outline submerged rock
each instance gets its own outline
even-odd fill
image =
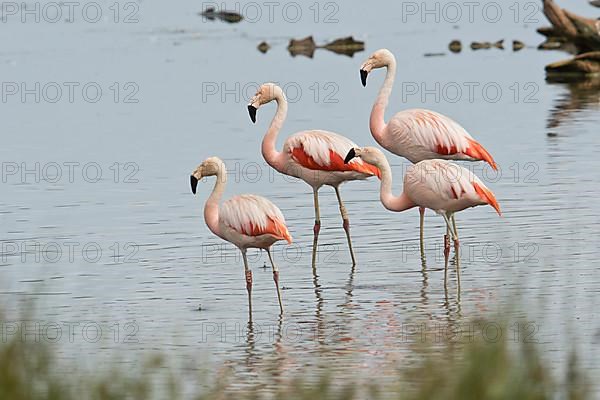
[[[226,22],[231,23],[235,23],[239,22],[243,20],[243,16],[237,12],[229,11],[216,11],[214,7],[208,7],[207,9],[198,14],[212,21],[217,19]]]
[[[347,55],[351,57],[357,52],[364,51],[365,46],[364,42],[355,40],[352,36],[338,39],[321,46],[316,44],[312,36],[307,37],[299,40],[291,39],[287,48],[292,56],[303,55],[312,58],[314,55],[314,51],[319,48],[325,49],[333,52],[339,54]]]
[[[263,41],[257,47],[257,48],[260,52],[265,53],[270,49],[270,45],[267,42]]]
[[[489,42],[472,42],[470,46],[472,50],[487,49],[491,48],[491,43]]]
[[[504,40],[500,40],[494,43],[488,42],[472,42],[470,46],[473,50],[485,49],[496,48],[503,50],[504,48],[503,44]]]
[[[450,42],[449,46],[448,46],[450,51],[454,53],[460,53],[462,50],[462,43],[458,40],[454,40]]]
[[[351,57],[355,54],[353,53],[364,51],[365,47],[365,43],[362,41],[357,41],[351,36],[343,38],[337,39],[331,42],[326,44],[321,47],[338,54],[347,55]]]
[[[514,52],[519,51],[525,47],[525,44],[522,42],[517,40],[513,40],[512,44],[512,48]]]
[[[297,40],[295,39],[291,39],[287,48],[292,56],[303,55],[310,58],[313,58],[314,52],[317,47],[312,36],[305,37],[307,38]]]

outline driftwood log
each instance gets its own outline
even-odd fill
[[[580,16],[569,11],[561,8],[552,0],[542,0],[544,13],[552,25],[549,29],[548,27],[538,29],[539,33],[547,37],[549,42],[572,43],[576,45],[579,52],[584,52],[596,50],[600,50],[600,20]]]
[[[573,59],[558,62],[548,65],[546,69],[548,76],[553,75],[586,76],[600,73],[600,20],[580,16],[561,8],[552,0],[542,0],[544,13],[553,27],[539,28],[538,32],[546,37],[546,42],[539,46],[543,49],[562,49],[577,56]]]
[[[600,75],[600,51],[595,51],[578,55],[569,60],[555,62],[546,66],[547,76],[558,75],[578,77],[582,75]]]

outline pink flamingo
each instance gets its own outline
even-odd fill
[[[275,148],[276,140],[287,114],[288,103],[282,89],[273,83],[265,83],[259,89],[248,105],[248,109],[252,122],[256,122],[256,112],[259,107],[274,100],[277,102],[277,110],[262,143],[262,155],[269,165],[281,173],[301,179],[310,185],[313,189],[315,217],[313,251],[313,267],[315,263],[317,241],[320,229],[320,215],[318,197],[318,190],[324,185],[332,186],[335,190],[353,264],[356,263],[351,241],[349,220],[347,212],[340,195],[339,186],[343,183],[349,181],[363,179],[373,176],[379,176],[379,170],[373,166],[359,159],[346,164],[343,158],[348,151],[357,146],[352,141],[338,134],[321,130],[301,131],[289,137],[285,142],[281,152]]]
[[[386,125],[384,118],[385,110],[389,101],[396,73],[396,60],[393,54],[387,49],[380,49],[373,53],[361,66],[360,72],[362,84],[366,86],[368,74],[374,69],[386,67],[387,71],[384,82],[373,106],[370,118],[370,129],[373,137],[381,146],[392,153],[403,157],[414,163],[429,159],[439,159],[477,161],[486,161],[495,171],[498,167],[489,152],[480,144],[461,126],[450,118],[430,110],[418,109],[410,109],[399,112],[391,118]],[[423,252],[423,236],[424,208],[420,207],[420,244]]]
[[[387,210],[401,212],[417,206],[423,208],[428,208],[443,216],[446,223],[447,232],[444,238],[445,252],[445,280],[446,282],[448,259],[450,250],[449,241],[450,235],[454,239],[455,245],[456,266],[458,281],[460,286],[459,267],[459,250],[458,233],[454,214],[467,208],[482,205],[489,204],[501,215],[500,207],[493,193],[470,171],[451,162],[437,159],[421,161],[409,167],[404,177],[403,193],[399,196],[393,196],[392,191],[392,174],[390,166],[385,156],[379,149],[372,147],[350,149],[344,161],[349,162],[356,157],[378,168],[381,172],[380,201]]]
[[[248,298],[250,319],[252,315],[252,303],[251,299],[252,281],[252,273],[248,266],[247,253],[247,248],[257,248],[266,250],[271,264],[281,313],[283,314],[283,307],[279,282],[279,271],[272,258],[270,247],[279,240],[285,240],[291,244],[292,239],[286,226],[285,220],[279,208],[267,199],[263,197],[249,194],[236,196],[226,201],[219,207],[219,203],[226,186],[227,178],[227,173],[225,165],[222,160],[216,157],[210,157],[201,163],[192,173],[190,179],[192,191],[195,195],[198,181],[207,176],[216,176],[216,182],[212,192],[205,204],[204,213],[204,219],[209,229],[217,236],[235,245],[241,252],[243,257]]]

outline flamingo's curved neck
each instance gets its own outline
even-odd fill
[[[277,137],[287,116],[287,110],[288,106],[287,101],[282,93],[277,93],[275,99],[277,103],[277,110],[268,130],[262,142],[262,155],[269,165],[281,172],[284,169],[283,154],[276,149],[276,143]]]
[[[387,159],[384,157],[379,160],[376,166],[380,169],[381,173],[380,195],[380,199],[385,208],[391,211],[399,212],[407,210],[416,206],[416,205],[404,192],[399,196],[394,196],[392,192],[392,184],[393,178],[391,169]]]
[[[212,192],[205,204],[204,211],[204,215],[205,221],[210,230],[217,236],[221,237],[221,233],[219,225],[219,203],[225,189],[227,181],[227,172],[224,165],[222,163],[216,176],[216,181]]]
[[[380,143],[384,133],[386,125],[384,118],[386,106],[387,107],[394,83],[396,72],[396,62],[394,58],[391,58],[388,63],[387,68],[386,77],[377,97],[373,106],[370,119],[370,129],[374,138]]]

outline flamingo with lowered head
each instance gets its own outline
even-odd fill
[[[249,194],[236,196],[219,205],[227,180],[227,173],[225,165],[222,160],[216,157],[210,157],[201,163],[192,173],[190,179],[192,193],[196,194],[198,181],[207,176],[216,176],[216,182],[212,192],[205,204],[204,213],[205,222],[210,230],[217,236],[233,244],[240,249],[243,257],[248,298],[250,319],[252,315],[252,303],[251,299],[252,283],[252,272],[248,266],[247,253],[247,248],[257,248],[266,250],[271,264],[281,313],[283,314],[283,307],[279,282],[279,271],[272,258],[270,247],[279,240],[286,240],[289,244],[293,241],[286,225],[284,217],[278,207],[264,197]]]
[[[445,251],[445,282],[447,275],[448,258],[450,249],[449,241],[451,235],[455,242],[455,248],[457,276],[460,284],[459,271],[459,249],[458,234],[454,214],[467,208],[489,204],[501,215],[500,207],[493,193],[469,170],[448,161],[438,159],[421,161],[409,167],[404,177],[403,193],[399,196],[393,196],[392,191],[392,174],[390,166],[386,157],[379,149],[372,147],[350,149],[344,161],[349,162],[356,157],[360,158],[364,161],[377,167],[381,172],[380,200],[384,207],[391,211],[400,212],[416,207],[428,208],[443,216],[447,227],[447,232],[444,239]]]
[[[248,109],[252,122],[256,122],[256,112],[259,107],[272,101],[277,101],[277,110],[273,119],[262,142],[262,154],[267,163],[276,170],[284,174],[302,179],[312,187],[313,191],[315,215],[313,251],[313,266],[315,265],[316,247],[321,224],[318,197],[318,190],[324,185],[332,186],[335,190],[353,264],[356,265],[350,234],[349,217],[340,195],[339,186],[343,183],[348,181],[365,179],[374,176],[379,176],[379,169],[359,159],[344,164],[344,158],[350,149],[357,147],[352,141],[338,134],[322,130],[301,131],[291,136],[285,141],[282,152],[276,149],[276,140],[287,114],[288,104],[283,90],[278,86],[272,83],[264,83],[250,101]]]
[[[403,157],[414,163],[429,159],[463,160],[470,161],[485,161],[496,171],[497,166],[493,158],[487,150],[479,143],[460,125],[448,117],[430,110],[420,109],[410,109],[399,112],[392,117],[386,125],[384,118],[385,111],[389,101],[396,73],[396,60],[393,54],[387,49],[381,49],[374,52],[361,66],[360,71],[362,85],[366,86],[368,74],[375,69],[386,67],[387,71],[385,79],[373,106],[370,118],[370,129],[373,137],[381,146],[392,153]],[[420,243],[423,250],[423,230],[424,208],[420,207]]]

